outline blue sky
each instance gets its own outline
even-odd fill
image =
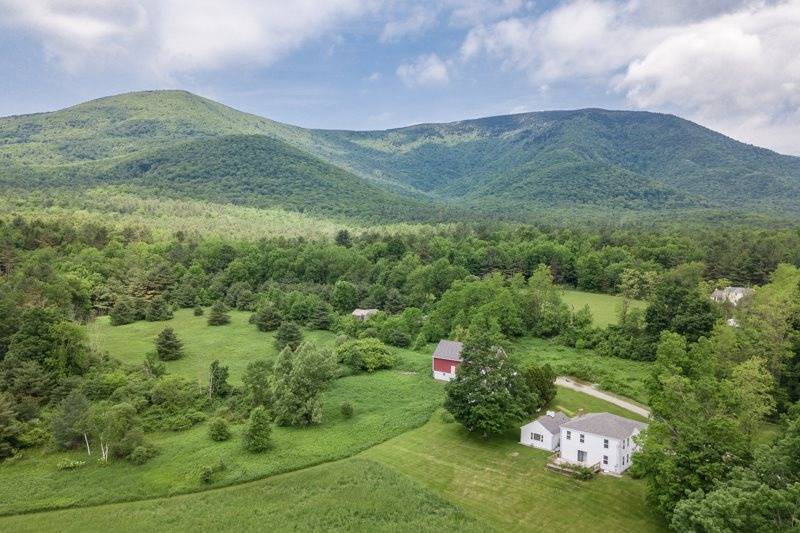
[[[715,0],[572,0],[568,1],[484,0],[302,0],[286,1],[226,0],[0,0],[0,116],[56,109],[108,94],[155,88],[182,88],[263,116],[308,127],[372,129],[526,111],[588,107],[652,110],[675,113],[742,140],[788,153],[800,153],[800,0],[767,1]]]

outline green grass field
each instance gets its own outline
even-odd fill
[[[585,483],[544,470],[547,453],[517,445],[517,431],[486,441],[465,432],[458,424],[442,422],[441,416],[434,416],[427,424],[370,448],[351,458],[235,486],[180,496],[0,518],[0,531],[83,531],[88,529],[138,531],[165,528],[212,530],[220,529],[293,531],[306,530],[363,531],[511,531],[571,528],[582,531],[662,531],[662,524],[644,507],[644,483],[626,476],[621,478],[599,477]],[[553,406],[572,414],[580,410],[612,412],[637,417],[601,400],[561,388]]]
[[[604,327],[608,325],[617,323],[620,309],[622,304],[622,297],[616,295],[593,293],[569,289],[564,289],[561,293],[563,301],[576,311],[588,305],[592,313],[594,324],[598,327]],[[636,308],[643,309],[647,306],[646,302],[639,300],[631,300],[630,303],[631,308]]]
[[[532,338],[521,338],[513,344],[512,358],[519,361],[530,361],[539,364],[549,363],[557,374],[572,376],[586,381],[599,383],[602,389],[630,398],[643,403],[647,402],[646,382],[650,374],[652,363],[600,356],[591,350],[581,350],[557,344],[547,340]]]
[[[274,345],[274,336],[272,332],[260,332],[248,322],[251,312],[230,311],[231,323],[223,326],[207,326],[207,316],[194,317],[191,309],[177,310],[173,319],[161,322],[140,321],[122,326],[111,326],[108,317],[102,317],[88,325],[90,343],[99,350],[108,352],[112,357],[129,364],[138,364],[142,362],[146,353],[154,350],[155,337],[166,327],[172,327],[183,342],[185,354],[183,358],[165,363],[169,373],[206,383],[209,366],[214,359],[229,367],[231,382],[238,384],[248,363],[257,359],[274,359],[278,353]],[[304,331],[304,338],[321,346],[332,345],[335,335],[326,331]]]

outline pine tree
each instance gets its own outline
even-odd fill
[[[250,415],[249,422],[244,437],[244,446],[248,451],[256,453],[265,451],[271,447],[271,439],[272,423],[268,414],[264,407],[259,406],[253,409]]]
[[[277,308],[270,303],[259,308],[253,317],[253,322],[259,331],[265,332],[277,330],[281,323],[281,316]]]
[[[156,352],[160,360],[165,361],[175,360],[181,358],[183,354],[183,346],[172,328],[165,328],[158,336],[156,340]]]
[[[203,306],[197,305],[194,308],[194,316],[203,316],[204,312],[204,311],[202,307]]]
[[[227,313],[227,308],[222,301],[217,301],[212,306],[208,318],[208,325],[215,326],[224,325],[230,323],[230,317]]]
[[[299,326],[293,322],[283,322],[279,327],[275,334],[275,345],[278,350],[281,350],[287,346],[294,350],[299,346],[302,341],[302,332]]]
[[[13,404],[10,396],[0,392],[0,460],[14,454],[17,443],[16,439],[19,432],[19,426]]]
[[[148,304],[145,313],[145,319],[148,321],[163,321],[173,318],[173,313],[166,301],[162,296],[155,296]]]
[[[109,314],[111,326],[115,326],[127,324],[134,322],[137,318],[137,311],[130,298],[122,297],[117,300]]]
[[[351,237],[349,231],[345,229],[342,229],[337,232],[335,239],[336,244],[348,248],[352,246]]]
[[[57,447],[63,450],[67,450],[80,443],[84,440],[84,433],[81,426],[83,420],[89,408],[89,403],[84,394],[77,390],[72,390],[62,402],[54,416],[51,427],[53,437]]]

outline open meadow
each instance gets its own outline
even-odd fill
[[[577,311],[588,305],[592,314],[594,325],[597,327],[605,327],[611,324],[616,324],[618,321],[623,299],[620,295],[594,293],[572,289],[562,289],[561,296],[564,302],[571,307],[573,311]],[[640,300],[630,300],[629,305],[631,309],[645,309],[647,306],[647,302]]]

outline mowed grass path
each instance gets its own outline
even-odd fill
[[[192,309],[182,309],[175,312],[174,318],[168,321],[152,322],[141,321],[121,326],[111,326],[108,317],[102,317],[88,325],[89,340],[95,348],[109,353],[112,357],[129,364],[140,364],[144,359],[146,353],[154,350],[156,336],[166,327],[172,327],[184,345],[184,358],[166,363],[169,373],[207,383],[209,364],[216,359],[229,368],[231,382],[238,384],[248,363],[256,359],[274,359],[278,353],[274,345],[274,333],[259,332],[254,325],[248,323],[251,312],[230,311],[231,323],[223,326],[208,326],[206,316],[194,317]],[[332,345],[335,335],[327,331],[304,331],[304,338],[320,346]]]
[[[347,459],[255,482],[203,493],[164,499],[0,518],[0,530],[19,533],[48,531],[71,532],[96,531],[320,531],[409,532],[443,531],[478,532],[486,530],[455,506],[409,478],[381,464],[361,459]]]
[[[486,441],[465,431],[458,423],[443,423],[441,417],[435,415],[426,425],[368,450],[359,456],[384,463],[407,475],[463,509],[487,528],[502,531],[528,531],[653,532],[666,530],[665,525],[645,506],[645,483],[626,476],[620,478],[601,476],[589,481],[581,481],[547,471],[545,467],[548,452],[525,447],[518,444],[518,431],[511,432],[503,437]],[[617,407],[574,391],[560,389],[554,406],[573,414],[581,410],[611,412],[634,418],[638,417]]]
[[[611,324],[617,324],[623,298],[617,295],[593,293],[570,289],[563,289],[561,295],[564,302],[570,306],[576,311],[588,305],[592,313],[594,325],[598,327],[605,327]],[[647,302],[639,300],[629,300],[630,308],[646,309]]]

